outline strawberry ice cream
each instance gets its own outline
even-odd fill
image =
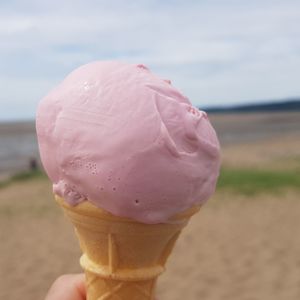
[[[202,204],[214,193],[220,165],[219,142],[205,112],[199,110],[191,105],[190,101],[171,85],[170,81],[164,80],[151,73],[146,66],[108,61],[98,61],[80,67],[67,76],[65,80],[48,94],[39,104],[36,123],[41,158],[45,169],[53,184],[54,193],[62,197],[72,206],[84,201],[90,201],[95,205],[117,216],[131,218],[144,223],[167,223],[170,217],[193,206]]]

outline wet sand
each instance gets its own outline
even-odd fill
[[[0,123],[0,179],[8,176],[20,171],[27,170],[29,167],[29,162],[30,158],[36,158],[38,161],[39,157],[37,143],[36,139],[35,126],[34,122],[17,122],[13,123]]]
[[[210,114],[209,117],[217,132],[222,146],[236,145],[241,144],[257,142],[262,142],[271,138],[278,139],[290,135],[297,136],[300,140],[300,112],[270,113],[251,113],[229,114]],[[20,122],[18,123],[0,123],[0,179],[5,175],[10,175],[16,172],[28,169],[29,165],[29,159],[33,157],[39,160],[38,148],[36,138],[35,127],[34,122]]]

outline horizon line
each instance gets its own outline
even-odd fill
[[[297,97],[294,97],[282,98],[275,100],[257,100],[249,101],[241,103],[241,102],[225,104],[203,105],[193,105],[196,107],[202,110],[208,110],[206,111],[212,110],[213,113],[215,111],[213,110],[225,111],[223,112],[239,109],[255,107],[273,105],[279,105],[291,103],[295,103],[299,102],[300,105],[300,96]],[[5,123],[26,123],[33,122],[35,121],[35,117],[21,117],[19,118],[13,118],[1,119],[0,117],[0,123],[4,124]],[[248,112],[256,112],[251,110]],[[235,112],[239,112],[238,110]]]

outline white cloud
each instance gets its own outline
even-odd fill
[[[207,1],[123,1],[119,0],[105,1],[28,1],[24,2],[17,0],[5,5],[0,3],[0,84],[5,87],[0,98],[1,104],[6,104],[9,98],[10,106],[15,104],[17,110],[23,100],[31,110],[27,110],[25,117],[34,116],[33,108],[36,103],[36,98],[46,93],[49,86],[59,81],[70,71],[81,64],[98,59],[117,59],[144,63],[161,76],[168,78],[196,104],[235,102],[246,100],[267,99],[300,95],[300,88],[296,78],[300,78],[300,26],[300,2],[291,0],[281,1],[256,0],[248,2],[234,0],[230,1],[213,0]],[[6,118],[8,114],[5,109],[0,112],[0,119]]]
[[[1,84],[1,88],[0,103],[1,103],[0,120],[23,119],[33,118],[35,115],[36,108],[39,101],[45,95],[47,91],[51,90],[58,82],[52,81],[47,80],[42,78],[9,78],[0,76],[0,80]]]
[[[28,29],[32,28],[33,24],[31,19],[30,18],[21,16],[17,17],[10,17],[2,16],[0,20],[0,35],[3,37],[8,36],[13,34],[22,33],[26,32]]]

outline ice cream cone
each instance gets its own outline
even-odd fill
[[[71,206],[61,198],[56,195],[56,200],[63,209],[66,215],[74,225],[77,236],[78,236],[83,254],[80,260],[81,265],[85,271],[86,275],[87,295],[87,300],[153,300],[157,277],[164,271],[164,267],[167,260],[181,231],[185,226],[192,215],[199,210],[199,207],[194,207],[184,212],[173,217],[169,223],[153,224],[145,224],[126,218],[115,216],[95,206],[87,201],[81,203],[75,206]]]

